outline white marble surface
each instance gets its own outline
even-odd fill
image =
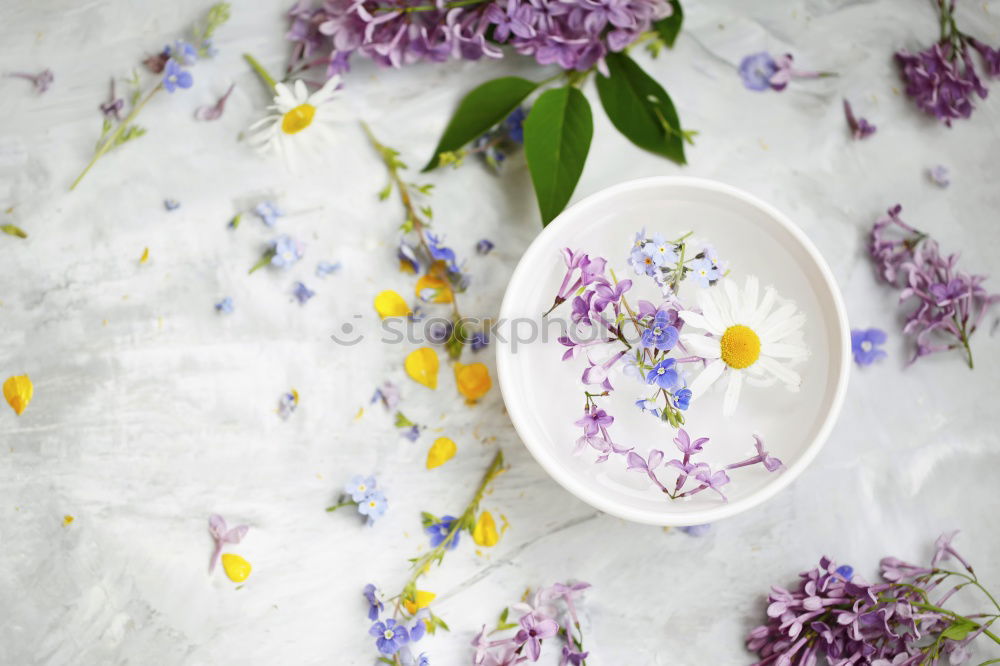
[[[1000,149],[1000,90],[950,131],[918,114],[900,94],[891,51],[928,43],[937,29],[925,3],[808,1],[750,4],[734,0],[689,3],[687,25],[674,51],[648,66],[672,93],[686,126],[701,132],[685,169],[642,153],[619,137],[599,110],[592,153],[575,198],[633,177],[679,173],[716,178],[756,193],[793,217],[820,248],[839,279],[853,324],[891,330],[888,362],[854,373],[843,415],[823,453],[792,487],[748,514],[724,521],[701,539],[601,516],[550,482],[518,442],[495,390],[475,409],[460,403],[447,372],[433,395],[402,377],[403,348],[364,343],[349,353],[331,343],[327,334],[385,287],[409,292],[411,281],[393,269],[392,248],[399,211],[375,198],[385,174],[353,124],[339,130],[340,143],[321,167],[297,176],[251,154],[236,137],[260,112],[266,97],[239,55],[249,49],[275,70],[284,63],[282,2],[236,2],[232,21],[218,33],[219,58],[196,68],[193,90],[153,102],[143,116],[150,135],[102,161],[74,194],[65,191],[95,141],[108,79],[180,33],[209,3],[184,0],[172,3],[51,0],[5,2],[0,9],[0,69],[55,71],[53,90],[38,98],[23,81],[0,79],[0,211],[30,234],[28,241],[0,236],[0,375],[30,373],[37,396],[22,417],[0,410],[0,664],[371,664],[360,586],[371,580],[392,591],[406,577],[406,558],[426,549],[417,511],[457,512],[498,444],[511,464],[483,505],[512,523],[499,545],[480,555],[466,542],[426,578],[453,630],[424,644],[437,665],[467,664],[471,633],[526,588],[569,576],[595,583],[585,602],[593,666],[627,664],[688,665],[749,663],[742,636],[761,618],[768,583],[789,583],[824,552],[873,577],[879,556],[925,558],[938,532],[961,527],[960,546],[995,590],[1000,584],[997,482],[997,340],[988,329],[977,336],[975,373],[954,357],[933,358],[906,369],[893,293],[876,284],[862,246],[865,230],[886,207],[900,201],[907,221],[934,234],[972,270],[997,272],[1000,249],[996,157]],[[469,260],[477,279],[463,306],[470,315],[495,315],[509,272],[538,229],[525,170],[517,160],[500,180],[474,165],[434,175],[437,225],[467,255],[481,236],[498,242],[494,255]],[[493,74],[536,69],[514,60],[379,72],[362,65],[351,75],[344,101],[414,164],[426,157],[459,94]],[[309,242],[307,257],[292,273],[245,275],[269,233],[251,218],[234,234],[223,225],[241,205],[267,194],[299,213],[279,225]],[[406,414],[456,439],[459,456],[433,473],[422,468],[430,433],[415,445],[399,438],[388,416],[375,408],[354,420],[376,382],[400,380]],[[782,94],[745,91],[734,69],[742,54],[762,49],[793,52],[801,67],[837,70],[840,78],[796,83]],[[391,513],[373,530],[322,510],[349,474],[376,471],[390,495]],[[242,589],[205,569],[211,547],[205,520],[214,511],[253,527],[239,550],[256,568]],[[991,44],[1000,42],[1000,1],[963,3],[963,23]],[[849,140],[839,107],[845,94],[880,130],[863,144]],[[192,109],[215,100],[233,80],[238,84],[225,116],[215,124],[194,122]],[[286,423],[273,414],[278,394],[293,386],[303,394],[300,410]],[[291,284],[303,276],[320,294],[304,308],[290,302]],[[924,171],[938,162],[951,168],[955,182],[945,191],[928,183]],[[341,259],[346,271],[321,283],[311,275],[317,259]],[[221,319],[211,305],[225,294],[235,298],[236,313]],[[163,211],[166,196],[182,201],[179,211]]]

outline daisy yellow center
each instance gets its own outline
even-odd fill
[[[760,355],[761,344],[758,336],[751,328],[741,325],[733,325],[726,329],[720,341],[721,357],[726,364],[735,369],[743,369],[749,367],[757,361]]]
[[[312,122],[316,112],[315,106],[307,103],[298,106],[286,112],[283,116],[281,124],[282,131],[287,134],[294,134],[307,128]]]

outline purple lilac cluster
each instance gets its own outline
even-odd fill
[[[953,665],[965,663],[970,657],[969,644],[981,635],[1000,641],[987,627],[999,617],[995,612],[964,616],[943,607],[960,589],[974,587],[989,596],[976,578],[971,566],[951,545],[955,532],[939,537],[930,566],[920,567],[889,556],[881,561],[882,583],[869,583],[854,574],[852,566],[838,566],[828,558],[822,557],[818,567],[801,573],[798,587],[793,590],[773,586],[767,600],[767,623],[750,631],[746,647],[761,658],[754,665],[811,666],[822,663],[862,666],[912,666],[945,663]],[[951,571],[938,567],[939,563],[954,557],[966,571]]]
[[[483,0],[479,1],[377,0],[326,0],[316,7],[312,0],[299,0],[288,13],[292,23],[286,37],[294,43],[293,67],[304,68],[325,64],[328,77],[348,70],[350,57],[356,53],[386,67],[399,67],[421,61],[441,62],[454,58],[477,60],[484,57],[500,58],[503,54],[498,45],[509,45],[520,54],[534,57],[540,65],[556,64],[567,70],[586,71],[600,64],[608,52],[619,52],[651,28],[654,22],[670,16],[672,9],[668,0]]]
[[[485,624],[472,641],[472,645],[475,649],[471,662],[473,666],[511,666],[528,662],[537,662],[541,656],[543,643],[552,639],[561,638],[560,666],[584,666],[589,655],[583,648],[582,628],[576,608],[576,599],[591,585],[581,582],[571,583],[556,583],[549,587],[539,589],[525,601],[504,609],[494,630],[488,631]],[[504,638],[490,639],[493,634],[511,630],[515,632]],[[516,622],[509,622],[510,609],[521,614]]]
[[[943,256],[939,251],[937,242],[900,220],[901,206],[897,204],[875,223],[870,233],[869,250],[879,276],[883,281],[900,289],[900,302],[915,300],[917,305],[907,316],[903,334],[915,336],[916,348],[913,360],[932,353],[962,348],[965,352],[969,366],[974,367],[969,340],[992,305],[1000,301],[1000,295],[987,292],[983,287],[986,275],[973,275],[957,270],[958,254]]]
[[[756,453],[746,459],[713,471],[707,462],[694,462],[693,458],[704,450],[704,446],[710,439],[703,437],[692,440],[684,429],[679,429],[673,441],[682,455],[680,459],[675,458],[664,463],[665,455],[662,450],[652,449],[645,458],[632,451],[626,453],[627,469],[644,473],[660,491],[672,499],[688,497],[709,489],[717,493],[725,502],[727,499],[721,488],[731,481],[726,471],[759,464],[769,472],[775,472],[783,467],[782,460],[772,456],[765,450],[762,439],[758,436],[754,435]],[[662,482],[656,470],[661,468],[666,471],[669,467],[676,476],[673,486],[669,487]]]
[[[906,86],[905,90],[920,109],[937,118],[949,127],[954,119],[969,117],[973,110],[972,97],[977,94],[980,98],[986,98],[987,90],[977,74],[972,52],[978,51],[984,75],[990,77],[1000,77],[1000,52],[959,30],[955,18],[955,1],[937,0],[941,29],[939,41],[923,51],[912,53],[904,49],[897,52],[895,56]]]
[[[379,599],[376,587],[371,583],[364,587],[363,593],[368,604],[368,619],[373,622],[369,629],[369,635],[375,638],[375,647],[381,655],[395,658],[390,663],[406,666],[429,666],[429,661],[424,654],[414,655],[411,646],[422,638],[427,632],[425,619],[430,612],[424,610],[418,611],[413,619],[414,623],[409,627],[391,617],[381,617],[385,609],[384,603]]]

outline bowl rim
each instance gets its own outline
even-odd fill
[[[518,436],[536,461],[550,477],[571,494],[589,505],[615,517],[644,524],[667,526],[685,526],[712,522],[744,512],[766,501],[791,484],[815,458],[826,442],[839,416],[845,398],[850,368],[850,334],[846,311],[839,287],[826,261],[806,234],[778,209],[746,191],[716,180],[686,176],[656,176],[631,180],[611,186],[588,196],[566,209],[539,233],[526,249],[510,277],[500,308],[499,321],[508,321],[513,307],[513,288],[525,280],[525,276],[547,238],[557,234],[568,223],[569,215],[630,191],[650,188],[684,186],[713,191],[736,198],[759,209],[786,230],[808,254],[817,268],[833,303],[841,341],[839,371],[833,395],[825,418],[813,438],[796,461],[767,484],[738,500],[682,514],[662,513],[652,510],[623,506],[609,499],[570,473],[555,456],[532,440],[541,436],[533,432],[521,419],[510,395],[514,360],[508,345],[496,345],[496,364],[501,395]]]

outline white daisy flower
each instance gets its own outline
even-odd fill
[[[744,381],[760,385],[780,381],[793,391],[801,384],[801,376],[788,366],[807,357],[808,349],[802,341],[801,331],[806,315],[797,312],[795,303],[783,301],[772,287],[768,287],[760,299],[758,278],[750,275],[742,292],[729,278],[716,287],[699,290],[696,301],[702,312],[682,311],[678,314],[688,325],[705,330],[707,334],[682,334],[679,339],[692,354],[708,360],[708,364],[690,385],[695,400],[724,376],[729,376],[723,404],[723,414],[728,417],[735,411]]]
[[[335,99],[341,77],[333,76],[318,90],[310,95],[305,83],[297,79],[291,87],[281,82],[275,85],[274,104],[268,107],[271,114],[249,127],[251,134],[248,141],[262,153],[277,153],[291,166],[295,166],[303,153],[317,153],[334,142],[335,136],[329,125],[330,121],[337,120],[339,115],[331,103]]]

